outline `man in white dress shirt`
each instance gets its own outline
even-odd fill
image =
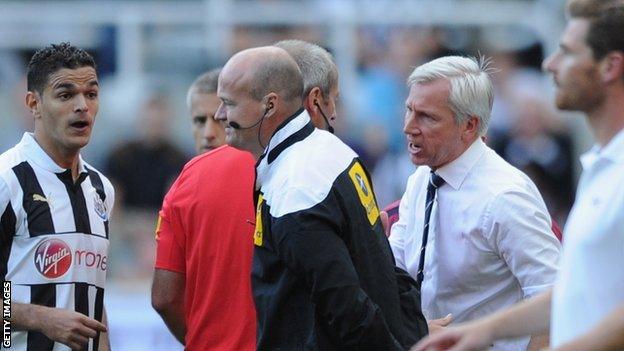
[[[544,68],[552,74],[556,85],[556,104],[560,109],[584,112],[596,142],[595,146],[581,158],[583,172],[579,183],[575,202],[564,230],[564,245],[560,272],[553,289],[532,299],[483,319],[443,331],[420,343],[416,350],[480,350],[496,339],[514,337],[551,330],[551,348],[558,351],[589,350],[624,350],[624,270],[622,266],[624,254],[624,36],[624,3],[620,0],[570,0],[568,4],[569,21],[560,42],[559,49],[544,62]]]
[[[526,175],[506,162],[481,140],[486,133],[493,100],[492,85],[484,64],[467,57],[450,56],[437,59],[416,68],[408,79],[410,93],[407,99],[404,129],[412,162],[419,167],[409,179],[406,191],[401,200],[399,220],[392,228],[390,241],[398,266],[407,270],[421,285],[423,311],[428,320],[441,318],[451,313],[457,322],[475,319],[537,294],[550,287],[556,276],[560,245],[550,228],[551,221],[544,203],[536,187]],[[494,350],[526,350],[529,338],[495,342]]]

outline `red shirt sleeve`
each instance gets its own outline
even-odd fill
[[[155,236],[157,245],[156,254],[155,268],[168,270],[184,274],[186,269],[186,259],[185,254],[186,240],[186,236],[181,225],[180,218],[176,210],[176,191],[178,187],[178,183],[182,177],[180,177],[173,185],[165,197],[159,215],[157,223]]]

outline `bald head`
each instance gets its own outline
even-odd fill
[[[303,107],[301,99],[303,88],[303,81],[300,70],[292,57],[284,49],[273,47],[261,47],[242,51],[236,54],[226,63],[219,77],[217,95],[222,102],[214,118],[225,122],[226,142],[230,145],[240,149],[250,151],[256,158],[261,155],[274,132],[286,119],[294,114]]]
[[[223,81],[223,85],[232,84],[241,84],[246,86],[252,98],[259,101],[268,94],[272,92],[277,94],[286,102],[292,102],[299,101],[303,93],[303,79],[297,64],[291,56],[284,50],[280,48],[268,46],[244,50],[234,55],[226,64],[220,77]]]

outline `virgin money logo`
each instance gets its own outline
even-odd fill
[[[35,251],[34,262],[37,269],[43,276],[52,279],[60,277],[68,271],[72,263],[72,257],[70,248],[64,241],[57,239],[47,239],[38,245]]]

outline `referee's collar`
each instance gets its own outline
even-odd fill
[[[67,170],[58,165],[42,148],[34,138],[33,133],[25,132],[19,144],[25,152],[28,159],[30,160],[40,167],[54,173],[62,173]],[[79,173],[87,172],[82,158],[79,154],[79,161],[78,163]]]
[[[310,119],[308,112],[303,108],[302,108],[284,121],[276,130],[270,140],[265,153],[267,156],[267,162],[270,164],[287,148],[295,143],[304,139],[314,131],[314,127]]]
[[[265,151],[256,162],[256,181],[255,186],[256,190],[260,189],[264,180],[268,175],[271,162],[276,160],[279,155],[289,147],[309,136],[315,129],[306,110],[302,108],[284,121],[276,130],[271,138]]]

